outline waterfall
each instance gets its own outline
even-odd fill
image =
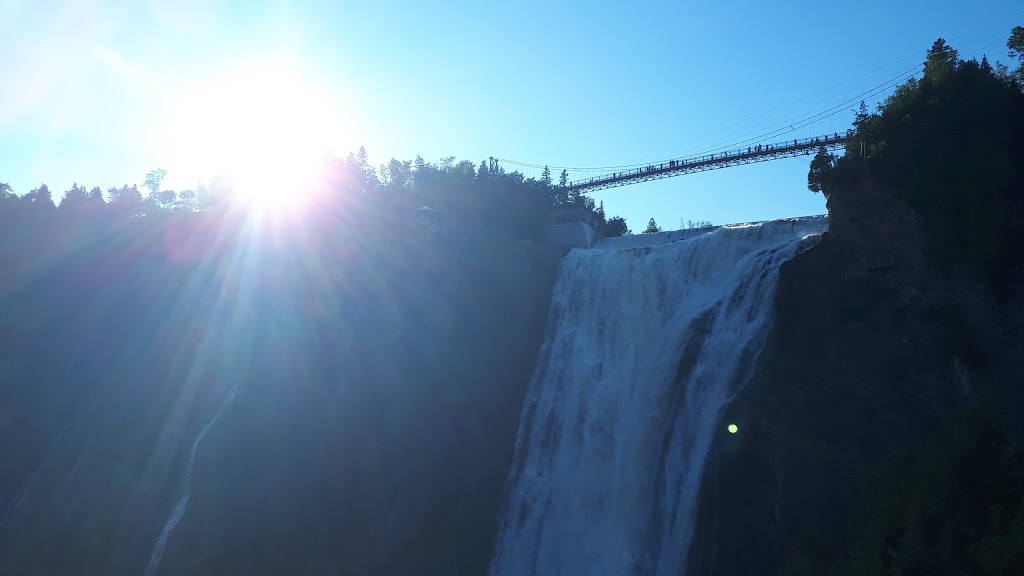
[[[163,554],[170,536],[183,517],[189,502],[191,495],[192,473],[197,452],[204,439],[223,414],[233,402],[237,394],[238,382],[234,381],[227,395],[215,413],[199,432],[192,445],[187,464],[183,491],[175,507],[168,518],[154,546],[144,574],[148,576],[152,576],[157,573]]]
[[[717,228],[710,230],[641,235],[609,240],[590,250],[572,250],[563,261],[550,306],[547,333],[524,405],[502,523],[490,569],[492,575],[677,575],[682,573],[692,534],[704,462],[725,406],[750,378],[769,327],[779,266],[818,238],[828,224],[824,216]]]

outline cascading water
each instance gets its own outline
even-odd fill
[[[168,518],[154,546],[144,574],[148,576],[152,576],[157,573],[169,538],[183,517],[191,497],[192,473],[197,451],[208,434],[223,414],[232,404],[237,394],[238,383],[236,380],[232,385],[227,395],[216,412],[199,432],[192,445],[186,468],[184,490],[175,507]]]
[[[492,576],[580,574],[596,575],[681,574],[689,546],[704,463],[723,409],[750,378],[767,333],[779,266],[817,238],[827,225],[824,216],[717,228],[705,233],[683,232],[633,236],[607,241],[593,250],[573,250],[564,259],[552,299],[547,335],[524,406],[503,521],[490,570]]]

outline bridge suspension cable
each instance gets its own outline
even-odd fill
[[[801,155],[809,155],[812,150],[822,148],[837,148],[845,144],[847,136],[835,133],[831,136],[828,135],[789,142],[752,146],[742,149],[676,160],[613,172],[599,176],[571,182],[567,185],[567,190],[579,193],[585,193],[686,174]]]
[[[924,65],[918,64],[883,83],[829,108],[798,121],[788,123],[787,127],[774,129],[756,136],[738,141],[734,141],[728,145],[703,150],[694,155],[706,155],[764,141],[806,127],[823,118],[842,112],[846,106],[874,96],[910,78],[922,69]],[[571,171],[581,171],[626,170],[644,167],[651,163],[637,163],[607,166],[585,167],[554,166],[542,164],[522,162],[501,158],[495,158],[500,162],[519,167],[534,169],[540,169],[547,167],[553,172],[564,170]]]
[[[825,119],[835,117],[845,113],[845,108],[878,95],[922,72],[925,66],[920,63],[881,83],[844,100],[840,104],[808,107],[803,109],[819,109],[812,114],[795,121],[785,119],[768,121],[764,130],[751,137],[752,129],[745,127],[713,140],[703,151],[686,156],[700,157],[738,150],[747,145],[752,145],[809,127]],[[675,164],[676,160],[631,163],[606,166],[560,166],[516,161],[505,158],[495,158],[500,162],[516,167],[534,170],[549,169],[553,175],[562,170],[575,173],[586,172],[622,172],[626,173],[654,165]],[[687,142],[695,141],[781,109],[789,105],[784,105],[701,135],[664,150],[656,155],[685,146]],[[889,64],[836,85],[842,85],[908,59],[904,57]],[[967,55],[976,54],[1001,42],[996,41],[963,53]],[[831,88],[826,88],[796,100],[801,101]],[[761,159],[775,159],[778,155],[762,155]],[[960,37],[976,33],[988,27],[982,27]],[[572,181],[583,179],[575,176]]]

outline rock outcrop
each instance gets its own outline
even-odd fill
[[[981,392],[994,399],[998,394],[989,367],[1006,363],[1014,354],[1002,343],[996,303],[965,268],[939,274],[928,267],[924,237],[915,215],[906,205],[868,180],[851,189],[835,192],[828,199],[830,229],[816,246],[781,267],[773,327],[763,354],[761,370],[728,409],[705,472],[694,544],[688,559],[687,575],[762,575],[802,569],[788,564],[793,557],[831,559],[841,553],[862,513],[864,483],[896,455],[919,449],[936,431],[944,415]],[[728,434],[726,424],[737,423],[738,433]]]

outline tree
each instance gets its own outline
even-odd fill
[[[166,170],[158,168],[151,171],[146,175],[146,179],[143,185],[149,192],[150,196],[155,197],[160,190],[162,182],[167,174]]]
[[[24,196],[24,200],[41,209],[51,209],[56,208],[52,197],[52,193],[49,189],[46,184],[42,184],[39,188],[34,189]]]
[[[197,208],[197,194],[195,190],[187,189],[178,193],[177,201],[175,205],[176,209],[188,212],[194,212]]]
[[[113,187],[108,190],[108,194],[110,198],[110,205],[116,209],[118,213],[124,216],[135,216],[142,210],[142,198],[141,193],[135,185],[130,186],[124,185],[120,188]]]
[[[1005,80],[1009,78],[1009,70],[1007,65],[1001,62],[997,61],[994,67],[994,72],[996,76]]]
[[[607,221],[602,232],[605,237],[615,237],[632,234],[632,232],[628,227],[624,218],[620,216],[615,216],[607,220]]]
[[[106,203],[102,189],[95,185],[87,194],[87,198],[90,211],[96,211],[101,210],[106,207]]]
[[[983,71],[991,73],[993,69],[987,58],[987,55],[983,55],[980,65]]]
[[[1007,47],[1009,50],[1009,56],[1012,58],[1017,58],[1024,66],[1024,27],[1018,26],[1012,29],[1010,37],[1007,42]]]
[[[940,40],[929,49],[925,76],[919,82],[909,81],[897,89],[868,121],[859,124],[843,155],[837,158],[819,151],[808,173],[808,189],[832,195],[841,193],[869,171],[881,187],[891,191],[919,215],[931,266],[941,269],[964,263],[984,278],[996,293],[1008,294],[1024,280],[1024,237],[1015,231],[1024,214],[1020,201],[1022,192],[1019,166],[1024,166],[1024,153],[1018,136],[1024,132],[1024,92],[1017,81],[1010,82],[998,64],[989,72],[980,62],[958,60],[956,52]]]
[[[808,189],[815,193],[823,192],[827,194],[830,192],[829,188],[827,184],[828,176],[836,164],[837,157],[832,154],[823,146],[821,146],[811,162],[808,174]]]
[[[949,77],[956,68],[959,60],[959,55],[957,51],[951,47],[947,45],[944,39],[940,38],[933,43],[927,54],[925,63],[924,74],[926,78],[931,78],[936,81],[942,81]]]
[[[489,171],[487,162],[482,160],[477,171],[477,180],[483,182],[489,180]]]
[[[60,212],[66,214],[81,214],[86,208],[89,203],[89,199],[85,187],[81,187],[75,182],[70,189],[65,192],[60,205]]]
[[[177,194],[174,190],[159,190],[155,195],[156,203],[159,208],[163,210],[171,210],[176,206]]]
[[[1007,42],[1008,53],[1011,58],[1017,58],[1021,65],[1014,73],[1018,81],[1024,83],[1024,27],[1018,26],[1012,29],[1010,37]]]
[[[552,179],[551,174],[549,167],[545,165],[540,181],[545,188],[550,187],[552,183]]]
[[[0,182],[0,200],[9,199],[15,198],[15,194],[13,193],[13,189],[9,183],[4,182]]]
[[[866,103],[862,100],[860,103],[859,108],[854,117],[853,124],[855,127],[859,127],[864,124],[870,119],[870,115]]]
[[[657,224],[653,216],[649,221],[646,228],[643,232],[645,234],[661,232],[663,230]]]
[[[559,185],[563,188],[567,186],[568,180],[568,173],[566,169],[563,169],[560,175]]]

